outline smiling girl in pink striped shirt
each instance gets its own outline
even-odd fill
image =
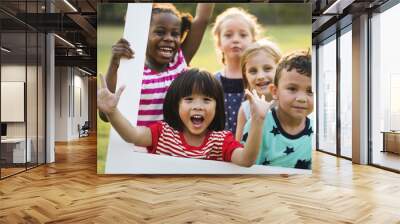
[[[163,120],[163,103],[168,88],[172,81],[187,69],[187,65],[195,54],[200,44],[209,19],[213,10],[214,4],[198,4],[195,18],[192,20],[191,14],[182,14],[171,4],[153,4],[151,21],[150,25],[142,85],[137,122],[137,126],[146,126],[157,121]],[[121,57],[133,58],[134,52],[130,47],[129,42],[124,39],[120,39],[112,48],[112,59],[106,77],[107,88],[112,92],[115,92],[117,76],[117,71]],[[107,119],[102,112],[99,116],[107,122]]]

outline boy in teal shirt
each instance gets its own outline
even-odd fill
[[[271,88],[271,92],[276,103],[276,107],[271,109],[268,113],[264,121],[262,140],[256,164],[261,165],[277,166],[284,167],[306,169],[311,169],[312,145],[312,136],[313,130],[311,121],[307,116],[313,111],[313,98],[311,74],[311,57],[309,52],[300,51],[288,54],[281,59],[276,70],[274,84]],[[246,142],[250,126],[250,120],[248,120],[244,129],[242,141]]]

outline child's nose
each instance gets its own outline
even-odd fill
[[[239,35],[234,35],[233,38],[234,43],[235,42],[239,42],[240,38]]]
[[[192,109],[197,110],[202,110],[204,106],[203,103],[202,103],[198,101],[199,102],[194,102],[193,105]]]
[[[171,33],[166,33],[164,36],[164,40],[173,41],[173,37]]]
[[[307,101],[307,96],[306,98],[305,94],[300,94],[296,97],[296,101],[300,102],[301,103],[306,103]]]
[[[257,80],[263,80],[265,78],[265,74],[264,76],[263,72],[261,72],[257,73],[257,77],[256,75]]]

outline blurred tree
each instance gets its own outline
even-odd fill
[[[98,24],[124,24],[124,19],[126,12],[127,8],[127,4],[125,3],[101,3],[103,4],[98,4],[98,11],[97,16],[98,20]]]
[[[276,24],[304,24],[311,23],[311,4],[307,3],[232,3],[216,3],[212,20],[213,22],[216,16],[223,12],[226,8],[233,7],[241,7],[256,16],[261,24],[271,25]],[[98,17],[99,23],[104,24],[123,24],[124,18],[126,12],[127,4],[125,3],[105,3],[99,4]],[[197,3],[175,3],[175,5],[179,11],[186,12],[194,15]]]

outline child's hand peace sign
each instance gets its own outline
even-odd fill
[[[255,120],[259,120],[262,121],[264,120],[268,110],[275,105],[275,101],[273,99],[271,102],[267,102],[264,95],[261,96],[261,97],[257,94],[256,90],[253,90],[253,92],[251,92],[247,89],[246,88],[245,93],[249,99],[251,114],[251,118]]]
[[[97,105],[100,111],[105,112],[103,113],[109,114],[115,111],[117,107],[118,102],[123,91],[125,87],[126,86],[121,86],[116,92],[115,94],[111,93],[107,87],[106,84],[105,79],[100,73],[99,76],[101,80],[101,87],[102,88],[98,89],[97,96]]]

